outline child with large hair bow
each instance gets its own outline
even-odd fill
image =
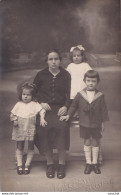
[[[74,99],[75,95],[76,97],[77,92],[78,92],[85,88],[86,86],[83,80],[84,75],[87,71],[92,69],[88,63],[85,61],[87,61],[84,47],[82,45],[78,45],[78,46],[73,47],[70,49],[70,53],[72,62],[68,65],[67,70],[70,73],[71,77],[71,99]]]

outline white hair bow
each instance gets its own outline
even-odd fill
[[[83,46],[82,45],[78,45],[79,46],[72,47],[70,50],[71,53],[75,48],[78,48],[80,50],[85,50]]]

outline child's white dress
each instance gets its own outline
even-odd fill
[[[29,103],[25,103],[21,101],[20,101],[18,102],[17,102],[13,109],[11,111],[11,120],[13,120],[17,119],[18,123],[18,125],[17,126],[13,126],[12,139],[12,140],[21,141],[28,140],[33,141],[34,139],[35,132],[36,120],[36,116],[42,109],[41,105],[37,102],[32,101]]]
[[[88,63],[83,62],[79,64],[71,63],[68,65],[67,70],[70,73],[71,77],[71,93],[70,98],[73,99],[74,99],[75,95],[76,97],[77,92],[78,92],[85,88],[86,86],[83,80],[84,76],[84,75],[87,71],[92,69],[89,65]]]

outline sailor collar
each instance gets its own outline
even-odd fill
[[[89,103],[88,97],[87,94],[86,88],[84,89],[83,90],[79,92],[82,97]],[[94,98],[91,103],[93,102],[101,96],[103,95],[103,93],[98,91],[96,88]]]

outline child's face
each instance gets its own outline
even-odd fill
[[[31,102],[32,98],[31,91],[28,89],[23,89],[22,96],[22,100],[24,103],[28,103]]]
[[[72,52],[74,53],[73,54],[72,58],[74,63],[77,64],[81,63],[82,62],[82,58],[81,51],[76,50]]]
[[[55,52],[50,53],[48,54],[48,58],[47,62],[50,69],[58,69],[60,65],[60,60],[59,55]]]
[[[87,90],[92,91],[93,89],[94,91],[98,83],[97,78],[92,78],[86,77],[85,79],[85,83],[87,87]]]

